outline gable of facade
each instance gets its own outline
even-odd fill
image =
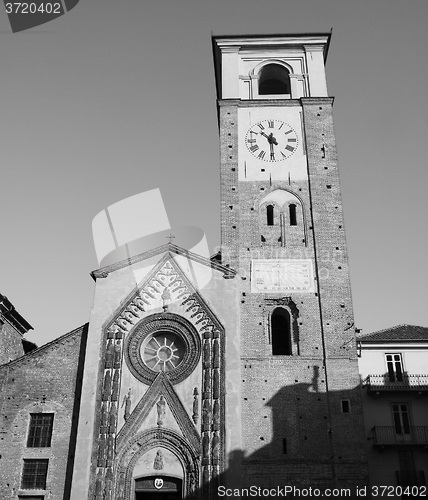
[[[236,330],[234,273],[229,269],[169,244],[125,263],[95,272],[97,281],[94,305],[91,315],[80,421],[77,440],[76,463],[71,498],[130,498],[151,485],[158,476],[170,482],[189,496],[193,495],[203,480],[207,484],[224,469],[227,451],[236,444],[240,421],[234,415],[239,407],[236,386],[240,375],[228,378],[226,391],[226,371],[232,375],[237,369],[237,338],[226,338],[225,331]],[[227,412],[230,424],[226,427]]]

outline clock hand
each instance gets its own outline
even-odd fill
[[[275,137],[274,138],[273,133],[272,133],[268,136],[268,140],[269,144],[273,144],[278,145],[278,144]]]
[[[275,137],[274,138],[273,133],[270,133],[268,136],[266,133],[262,132],[260,132],[260,136],[261,135],[267,138],[269,144],[273,144],[278,145],[278,144]]]

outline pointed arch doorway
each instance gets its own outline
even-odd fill
[[[182,481],[181,479],[169,476],[156,475],[154,476],[144,477],[135,480],[135,500],[180,500],[183,498],[182,493]]]

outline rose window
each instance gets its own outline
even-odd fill
[[[132,374],[139,380],[150,385],[158,377],[160,372],[165,373],[170,382],[174,384],[181,382],[191,374],[196,367],[201,355],[201,338],[194,326],[185,318],[176,314],[164,312],[153,314],[138,322],[125,339],[125,359]]]
[[[162,331],[151,335],[143,343],[141,349],[141,355],[144,362],[148,368],[157,372],[162,371],[167,372],[177,368],[183,359],[185,352],[185,347],[181,338],[173,332]]]

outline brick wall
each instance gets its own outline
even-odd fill
[[[0,490],[2,499],[16,499],[18,494],[23,493],[29,494],[33,491],[21,489],[21,478],[24,459],[49,459],[46,490],[37,490],[37,494],[44,494],[46,499],[62,499],[67,497],[64,495],[65,483],[71,479],[66,477],[71,472],[69,463],[72,459],[73,447],[75,429],[79,400],[79,390],[76,394],[76,383],[79,388],[79,372],[82,342],[86,335],[86,327],[81,327],[38,349],[17,360],[0,367],[1,400],[0,441]],[[54,419],[51,446],[41,448],[27,447],[28,431],[31,413],[54,413]]]
[[[24,351],[22,341],[22,335],[11,325],[4,318],[0,317],[0,365],[6,363],[19,357],[23,355]]]

